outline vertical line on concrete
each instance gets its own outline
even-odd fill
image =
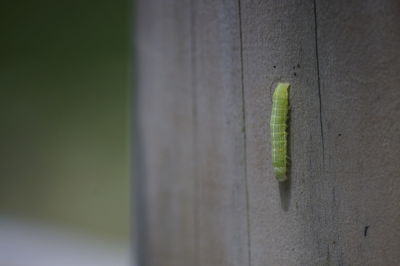
[[[252,262],[251,261],[251,237],[250,214],[249,190],[248,186],[247,165],[247,147],[246,124],[246,107],[245,103],[244,80],[244,74],[243,51],[243,42],[242,23],[241,4],[240,0],[238,0],[238,8],[239,30],[240,48],[241,80],[242,102],[242,112],[243,134],[243,142],[244,152],[243,156],[244,164],[244,173],[245,185],[246,203],[247,235],[248,261],[248,265],[251,266]]]

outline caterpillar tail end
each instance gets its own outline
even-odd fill
[[[274,171],[276,179],[280,182],[284,182],[287,181],[287,176],[286,169],[278,168],[274,168]]]
[[[276,178],[279,182],[283,182],[287,181],[287,175],[282,175],[284,176],[276,176]]]

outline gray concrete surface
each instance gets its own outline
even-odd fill
[[[400,165],[400,74],[400,6],[396,0],[380,1],[302,1],[298,0],[282,1],[171,1],[143,0],[138,3],[137,37],[139,123],[143,148],[144,174],[138,177],[146,183],[142,209],[148,222],[141,249],[148,258],[147,265],[205,265],[209,266],[236,265],[252,266],[397,265],[400,260]],[[274,179],[271,167],[271,149],[268,124],[271,107],[271,91],[278,81],[290,81],[290,182],[281,185]]]

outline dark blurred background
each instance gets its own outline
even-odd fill
[[[131,4],[129,0],[97,1],[91,0],[25,1],[2,1],[0,5],[0,92],[0,218],[22,221],[33,221],[56,226],[125,245],[129,244],[129,124],[129,100],[131,79],[130,56]]]

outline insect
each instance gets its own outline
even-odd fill
[[[271,118],[270,123],[272,146],[272,161],[274,172],[274,174],[278,181],[282,182],[287,180],[287,123],[289,107],[288,98],[288,91],[290,84],[288,83],[278,83],[273,95],[272,108]]]

